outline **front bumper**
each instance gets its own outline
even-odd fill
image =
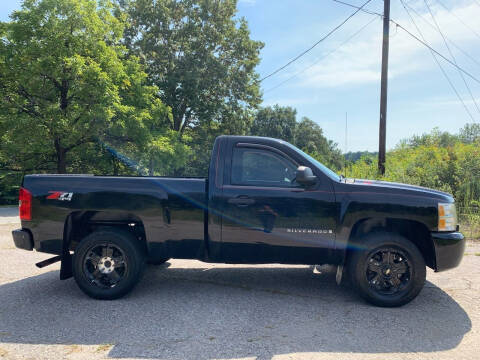
[[[31,234],[29,231],[22,229],[12,230],[12,234],[15,245],[18,248],[31,251],[33,250],[33,239]]]
[[[431,235],[435,251],[436,261],[435,271],[444,271],[455,267],[459,265],[463,257],[465,248],[465,239],[462,233],[458,232],[432,232]]]

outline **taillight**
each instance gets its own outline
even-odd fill
[[[32,194],[26,189],[22,187],[21,186],[19,193],[19,215],[21,220],[31,220],[32,218],[31,214],[32,204]]]

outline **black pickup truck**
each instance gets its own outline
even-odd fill
[[[12,231],[17,248],[55,254],[57,255],[36,265],[42,267],[61,260],[60,279],[66,279],[73,275],[80,288],[89,296],[101,299],[116,299],[128,293],[139,280],[147,262],[161,264],[171,258],[196,259],[207,262],[254,264],[269,263],[296,264],[332,264],[337,266],[337,281],[341,280],[344,268],[352,284],[367,301],[380,306],[399,306],[412,300],[421,290],[425,281],[427,266],[439,272],[459,265],[464,252],[465,239],[458,229],[454,199],[450,194],[421,187],[377,181],[347,179],[334,173],[316,160],[290,144],[277,139],[245,136],[219,136],[215,142],[207,178],[121,177],[82,175],[29,175],[24,177],[20,193],[20,214],[22,229]]]

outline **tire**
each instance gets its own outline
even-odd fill
[[[143,273],[145,266],[145,252],[141,243],[133,236],[128,232],[112,228],[114,229],[104,229],[93,232],[84,238],[78,245],[73,256],[73,273],[75,280],[82,291],[89,296],[96,299],[109,300],[117,299],[130,292],[139,281]]]
[[[149,264],[154,265],[162,265],[167,262],[171,258],[161,258],[157,259],[150,259],[146,262]]]
[[[367,302],[382,307],[396,307],[404,305],[414,299],[420,292],[424,285],[426,277],[426,267],[424,259],[418,248],[412,242],[396,233],[376,232],[362,237],[354,242],[355,246],[350,252],[347,261],[348,271],[352,285]]]

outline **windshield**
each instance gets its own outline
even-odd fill
[[[314,158],[303,151],[292,145],[290,143],[284,142],[284,144],[285,144],[300,155],[306,158],[325,174],[330,178],[335,181],[340,181],[341,177],[333,171],[324,165]]]

